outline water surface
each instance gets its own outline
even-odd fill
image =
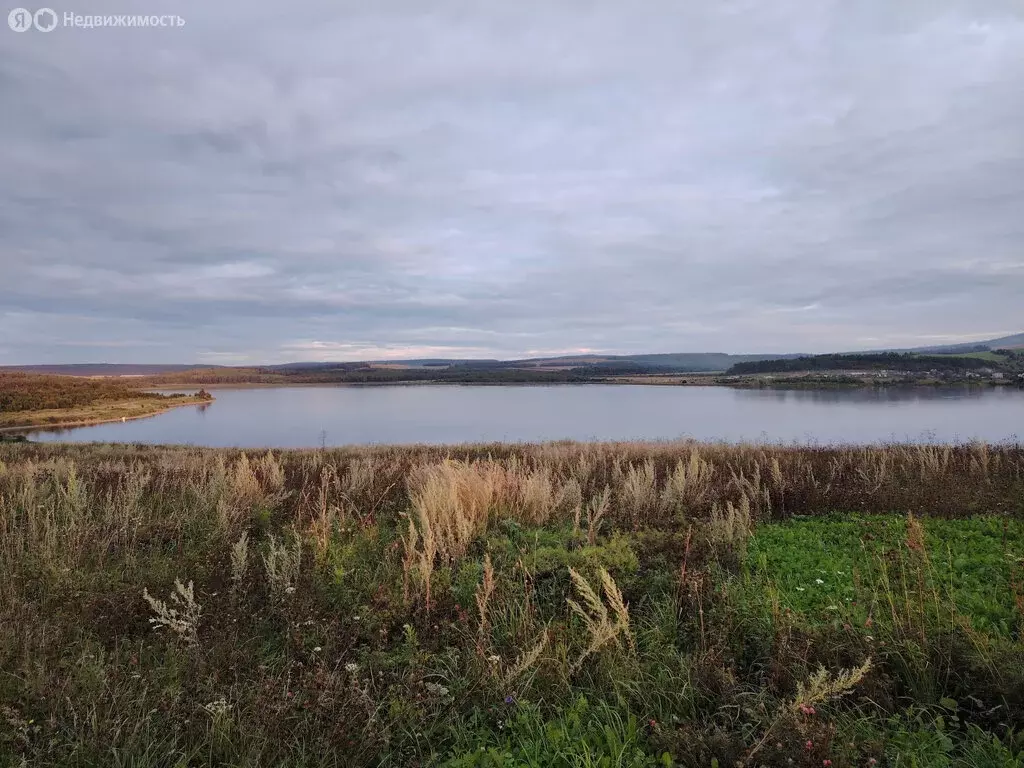
[[[743,390],[720,387],[601,385],[514,386],[417,385],[413,386],[331,386],[213,390],[216,400],[207,405],[181,407],[147,419],[71,429],[33,432],[31,439],[41,441],[175,443],[207,446],[276,447],[387,443],[450,443],[474,441],[612,440],[693,438],[703,440],[821,443],[944,442],[980,439],[992,442],[1013,441],[1024,432],[1024,389],[874,388],[819,390]]]

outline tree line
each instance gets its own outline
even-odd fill
[[[13,412],[72,408],[100,403],[145,398],[160,398],[159,394],[142,392],[130,387],[122,381],[114,379],[32,374],[13,372],[0,372],[0,412]]]
[[[932,355],[918,355],[910,353],[873,353],[869,354],[829,354],[737,363],[728,369],[727,374],[747,374],[847,370],[895,370],[919,373],[933,371],[964,371],[992,367],[993,363],[980,358]]]

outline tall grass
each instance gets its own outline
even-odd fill
[[[764,447],[681,442],[393,447],[256,453],[179,447],[0,445],[0,764],[566,765],[625,759],[646,764],[860,765],[922,750],[939,712],[946,712],[949,765],[981,753],[1013,758],[1024,713],[1024,598],[984,613],[943,579],[977,565],[956,541],[936,542],[929,526],[945,518],[997,520],[1004,527],[983,567],[1018,586],[1024,582],[1024,561],[1015,549],[1024,515],[1024,449],[1018,446]],[[810,609],[783,590],[784,570],[758,566],[760,531],[836,512],[875,515],[902,531],[890,549],[858,560],[849,602]],[[541,753],[563,749],[564,762]]]

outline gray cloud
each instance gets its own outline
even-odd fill
[[[179,13],[183,27],[0,33],[0,363],[104,361],[265,362],[423,355],[506,356],[573,351],[818,351],[976,339],[1021,330],[1024,273],[1024,11],[1017,2],[920,1],[859,3],[734,0],[711,4],[588,2],[333,2],[309,0],[293,3],[180,0],[164,8],[94,0],[72,13]]]

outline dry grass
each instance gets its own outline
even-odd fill
[[[569,573],[580,600],[567,599],[567,604],[573,613],[582,619],[587,629],[588,641],[570,668],[572,672],[578,671],[588,657],[596,653],[613,641],[619,643],[624,636],[631,651],[635,653],[635,642],[631,631],[629,613],[620,590],[609,573],[604,568],[598,570],[604,596],[604,600],[584,577],[574,569],[570,568]]]
[[[929,516],[1024,517],[1024,447],[979,445],[792,448],[681,442],[393,447],[269,452],[128,446],[0,445],[0,765],[10,753],[14,764],[176,764],[427,765],[468,739],[504,739],[496,723],[513,728],[519,703],[552,718],[581,698],[652,724],[622,741],[670,752],[681,765],[748,764],[820,764],[833,753],[775,747],[783,726],[807,729],[807,739],[839,750],[843,718],[866,717],[879,728],[910,707],[970,694],[985,705],[964,707],[958,715],[1004,739],[1010,719],[1019,716],[1021,614],[997,634],[975,628],[942,593],[930,594]],[[878,629],[788,613],[766,585],[748,580],[744,555],[766,523],[841,511],[889,514],[909,513],[899,551],[882,563],[878,584],[865,586]],[[866,742],[850,752],[862,764],[885,747]],[[802,704],[831,712],[828,724],[794,712]]]

